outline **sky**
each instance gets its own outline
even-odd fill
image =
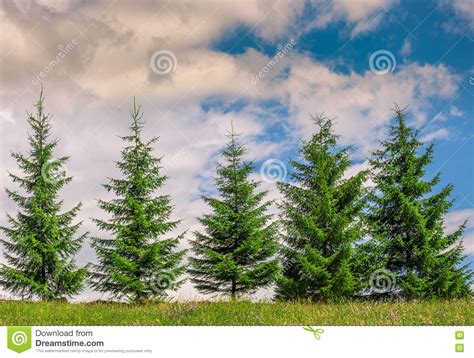
[[[156,156],[163,156],[163,172],[169,177],[161,193],[170,193],[175,208],[172,219],[182,220],[175,233],[187,232],[179,247],[186,248],[193,231],[201,229],[196,217],[210,211],[200,198],[204,194],[216,194],[212,177],[231,122],[248,149],[247,158],[256,165],[252,178],[263,181],[261,188],[269,191],[267,198],[279,200],[273,179],[287,180],[288,158],[295,158],[301,141],[309,138],[315,129],[309,116],[323,113],[335,121],[342,145],[353,145],[351,166],[346,177],[368,167],[367,159],[386,135],[394,104],[406,107],[409,124],[419,129],[422,142],[435,144],[434,160],[427,170],[427,178],[441,171],[441,182],[437,189],[452,182],[454,204],[445,219],[446,232],[451,232],[471,216],[464,235],[466,259],[474,267],[473,104],[474,84],[474,3],[469,0],[403,0],[183,1],[105,1],[79,0],[3,1],[0,10],[0,141],[0,185],[15,189],[6,172],[20,173],[9,153],[27,151],[26,111],[32,111],[43,83],[46,110],[54,115],[52,136],[60,140],[55,154],[71,156],[66,169],[75,178],[61,193],[66,210],[81,200],[83,206],[77,220],[84,220],[80,232],[89,231],[92,236],[108,236],[96,228],[91,219],[105,217],[96,204],[97,199],[110,199],[103,186],[107,178],[120,175],[113,162],[119,159],[122,142],[117,136],[127,134],[133,97],[142,105],[146,123],[144,138],[161,137],[155,146]],[[18,208],[0,191],[0,225],[5,225],[6,213],[14,213]],[[183,300],[203,297],[188,283],[171,296]],[[81,265],[96,259],[87,243],[77,257]],[[75,300],[101,299],[100,295],[86,288]],[[254,298],[270,298],[272,289],[258,291]]]

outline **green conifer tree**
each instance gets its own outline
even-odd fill
[[[425,180],[426,166],[433,161],[433,145],[429,145],[422,153],[423,145],[418,139],[418,131],[407,126],[405,111],[395,106],[396,122],[390,126],[388,139],[381,143],[381,149],[374,152],[371,161],[373,169],[373,180],[376,186],[371,196],[371,205],[369,219],[371,238],[370,244],[378,253],[373,261],[383,262],[386,269],[394,275],[396,285],[391,292],[410,298],[433,297],[458,297],[470,294],[470,279],[472,275],[466,265],[462,266],[463,254],[462,236],[465,224],[458,228],[453,234],[445,235],[443,218],[454,202],[448,199],[453,189],[453,185],[447,185],[435,194],[431,194],[434,187],[440,182],[440,173],[436,174],[431,180]]]
[[[207,294],[221,294],[228,295],[233,299],[243,294],[253,293],[259,288],[271,286],[279,270],[278,260],[274,256],[277,251],[277,230],[274,222],[270,222],[273,216],[266,214],[271,202],[262,202],[267,193],[266,191],[255,192],[261,182],[249,180],[249,177],[254,168],[253,164],[242,160],[246,149],[237,142],[237,135],[233,130],[229,135],[230,140],[223,152],[224,163],[218,164],[215,182],[221,198],[209,197],[203,197],[204,201],[212,208],[212,214],[204,215],[200,220],[205,229],[204,233],[195,231],[195,239],[190,242],[196,256],[190,258],[190,267],[188,271],[196,288],[201,292]]]
[[[21,208],[15,216],[7,216],[10,227],[0,227],[8,239],[0,239],[4,246],[4,253],[7,263],[0,266],[0,284],[9,292],[25,298],[38,298],[44,300],[63,298],[77,293],[81,290],[85,276],[85,269],[75,267],[74,256],[80,249],[87,234],[74,238],[81,223],[72,223],[81,207],[80,203],[68,211],[61,213],[62,200],[58,200],[58,191],[72,181],[72,177],[67,175],[64,166],[69,157],[53,158],[53,151],[58,142],[49,139],[51,127],[50,121],[51,115],[44,112],[43,89],[36,105],[36,115],[28,113],[28,122],[33,132],[28,138],[30,147],[26,155],[19,153],[12,154],[24,176],[9,173],[10,178],[24,190],[25,194],[7,189],[7,195]]]
[[[167,290],[175,290],[184,282],[178,278],[185,271],[181,263],[186,251],[178,251],[177,246],[183,235],[173,238],[162,237],[176,227],[180,221],[168,221],[173,209],[168,195],[155,196],[155,192],[162,187],[167,177],[160,173],[161,158],[154,157],[152,145],[159,139],[155,137],[145,143],[142,139],[143,125],[141,107],[136,105],[134,99],[134,106],[130,113],[133,121],[130,127],[131,134],[120,138],[127,144],[121,151],[121,160],[116,163],[123,175],[121,179],[109,178],[109,184],[103,185],[106,190],[114,194],[115,198],[109,201],[99,200],[98,206],[111,216],[110,220],[94,219],[99,228],[112,234],[113,238],[94,238],[92,243],[98,258],[98,264],[91,264],[90,275],[92,287],[100,292],[107,293],[116,298],[139,302],[167,296]]]
[[[290,176],[295,182],[279,182],[278,186],[284,198],[280,206],[284,245],[282,246],[283,272],[278,282],[275,298],[285,300],[301,299],[320,300],[329,300],[352,296],[360,290],[360,283],[354,271],[354,244],[363,238],[362,221],[361,217],[364,205],[364,193],[363,184],[367,173],[362,171],[348,179],[344,179],[344,173],[351,163],[349,156],[349,147],[337,150],[337,136],[332,132],[333,121],[320,116],[313,119],[319,129],[308,142],[304,143],[300,151],[302,161],[290,161],[294,169]]]

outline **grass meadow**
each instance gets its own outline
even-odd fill
[[[153,325],[157,326],[164,325],[202,325],[206,326],[243,325],[249,326],[264,325],[386,325],[390,326],[405,325],[411,326],[430,325],[439,326],[443,325],[468,326],[474,325],[474,301],[470,299],[453,300],[408,301],[390,302],[367,302],[357,301],[336,303],[274,302],[227,301],[209,302],[182,302],[148,303],[140,305],[110,302],[70,303],[58,301],[54,302],[36,302],[5,300],[0,302],[0,325]]]

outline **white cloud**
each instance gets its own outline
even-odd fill
[[[356,1],[348,0],[312,0],[312,3],[322,12],[317,12],[317,16],[313,23],[313,28],[323,28],[331,24],[341,20],[345,21],[352,26],[351,36],[355,36],[375,29],[380,23],[387,10],[391,8],[398,0],[360,0]]]
[[[448,234],[452,233],[456,230],[467,220],[467,225],[463,237],[463,242],[466,254],[474,255],[474,211],[473,207],[468,209],[456,210],[448,213],[445,217],[445,232]]]
[[[343,178],[346,179],[350,178],[362,171],[369,170],[370,170],[370,165],[369,160],[365,160],[364,162],[352,164],[345,172]],[[368,178],[364,184],[365,187],[369,188],[374,186],[375,184],[371,178]]]
[[[372,14],[378,11],[382,11],[392,6],[396,1],[390,0],[360,0],[356,1],[350,0],[335,0],[334,5],[336,11],[343,13],[347,16],[350,21],[357,21],[362,20],[366,18]]]
[[[456,13],[457,14],[462,17],[468,19],[471,23],[471,27],[474,22],[474,5],[472,1],[470,0],[453,0],[447,1],[443,0],[442,2],[446,4],[450,4]]]
[[[458,117],[462,117],[465,113],[460,110],[456,106],[452,105],[446,110],[444,110],[438,113],[433,117],[433,121],[438,121],[443,122],[448,120],[453,117],[455,118]]]
[[[474,229],[474,207],[469,209],[465,209],[452,211],[445,215],[445,223],[447,233],[452,233],[468,219],[468,224],[466,228],[469,230]]]
[[[439,129],[427,134],[420,138],[421,142],[427,143],[425,142],[430,142],[436,139],[444,139],[449,138],[450,134],[448,130],[446,128],[443,128]]]
[[[411,54],[412,50],[412,44],[411,40],[407,37],[404,41],[402,47],[400,51],[400,54],[405,57],[409,56]]]
[[[444,98],[449,98],[456,93],[457,85],[457,78],[443,65],[433,66],[427,65],[421,66],[414,64],[399,67],[397,72],[379,76],[368,71],[363,74],[341,74],[333,72],[326,66],[303,57],[299,56],[291,59],[291,71],[287,80],[283,81],[280,86],[271,85],[272,93],[277,93],[288,100],[292,120],[301,129],[300,134],[307,137],[312,131],[312,123],[308,119],[308,113],[316,114],[324,111],[328,117],[336,117],[336,131],[341,134],[342,144],[355,144],[357,150],[356,159],[363,159],[377,144],[377,139],[383,137],[386,123],[394,114],[388,109],[393,107],[393,103],[397,103],[401,106],[409,106],[414,124],[421,124],[426,121],[426,109],[430,107],[428,99],[433,97]]]
[[[465,254],[470,255],[474,255],[474,231],[470,231],[465,234],[464,233],[463,240],[464,249]]]
[[[12,109],[10,108],[5,108],[0,111],[0,121],[5,121],[11,123],[9,124],[14,124],[15,122],[15,120],[12,114]]]
[[[451,116],[456,117],[460,117],[464,115],[465,114],[461,111],[455,106],[451,106],[450,108],[450,112],[449,112]]]
[[[474,3],[470,0],[438,0],[438,3],[442,10],[443,11],[447,11],[449,14],[442,24],[442,28],[447,32],[455,34],[462,35],[468,34],[469,37],[472,38],[472,31],[474,23]]]
[[[351,33],[351,37],[354,37],[374,30],[379,27],[380,24],[384,18],[384,14],[383,12],[379,12],[363,21],[358,21]]]

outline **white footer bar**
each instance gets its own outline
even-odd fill
[[[61,358],[102,357],[204,357],[209,358],[296,357],[361,357],[365,358],[414,357],[472,357],[474,350],[474,327],[356,327],[310,326],[306,330],[299,326],[283,327],[203,327],[199,326],[185,327],[96,327],[61,327],[35,327],[0,327],[0,357],[56,357]]]

